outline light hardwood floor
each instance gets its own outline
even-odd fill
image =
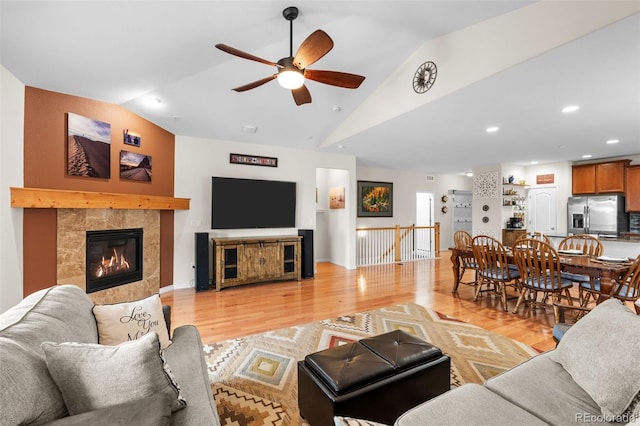
[[[461,285],[457,295],[452,294],[453,277],[449,252],[444,251],[439,259],[408,262],[401,264],[365,267],[351,270],[329,263],[317,263],[315,278],[305,280],[248,285],[225,289],[219,292],[212,290],[197,293],[192,289],[182,289],[161,293],[162,302],[172,306],[172,327],[193,323],[200,331],[203,342],[208,343],[267,331],[406,302],[414,302],[433,309],[447,315],[476,325],[530,345],[539,350],[547,350],[556,346],[552,338],[553,311],[522,307],[516,315],[510,312],[516,303],[514,299],[508,300],[509,312],[504,312],[498,298],[492,295],[484,295],[477,302],[473,302],[473,287]],[[465,274],[465,281],[471,277],[472,270]]]

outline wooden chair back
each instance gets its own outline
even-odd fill
[[[552,292],[561,290],[561,268],[559,258],[556,251],[551,244],[538,239],[528,238],[524,238],[519,245],[513,246],[513,254],[521,276],[521,285],[528,287],[535,287],[544,291]]]
[[[472,246],[475,259],[478,266],[478,271],[480,275],[489,280],[502,281],[510,281],[516,278],[508,266],[507,249],[496,239],[486,235],[478,235],[472,239]]]
[[[582,254],[596,257],[602,255],[604,250],[602,242],[594,236],[582,234],[577,235],[566,236],[558,245],[558,250],[578,250],[582,251]]]
[[[522,240],[526,239],[530,239],[539,240],[544,242],[548,244],[551,244],[550,240],[547,235],[544,234],[540,232],[533,232],[531,233],[526,233],[522,235],[516,240],[515,245],[522,244]]]
[[[471,235],[467,232],[463,230],[459,230],[454,233],[454,242],[456,249],[467,250],[471,249],[472,245],[472,239]],[[461,255],[460,258],[463,268],[470,269],[477,269],[477,266],[474,255]]]
[[[454,233],[454,244],[457,249],[467,249],[471,247],[472,243],[472,239],[471,235],[467,232],[463,230],[459,230]]]
[[[612,296],[624,301],[630,301],[634,302],[640,299],[640,255],[633,261],[631,266],[624,275],[615,280],[615,284]]]

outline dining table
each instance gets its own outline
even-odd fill
[[[608,261],[598,257],[579,254],[567,254],[558,252],[561,271],[582,275],[587,275],[594,279],[600,279],[600,293],[597,301],[598,303],[610,297],[614,288],[612,279],[626,273],[630,267],[632,263],[631,261]],[[453,293],[457,293],[461,278],[461,271],[462,267],[461,258],[468,256],[473,257],[473,252],[471,247],[460,248],[450,247],[452,265],[454,280]],[[507,255],[508,262],[516,264],[511,250],[508,250]]]

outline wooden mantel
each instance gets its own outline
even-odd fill
[[[38,188],[21,188],[11,187],[11,207],[26,208],[85,208],[130,209],[165,210],[188,210],[190,202],[189,198],[178,198],[163,196],[128,194],[46,189]]]

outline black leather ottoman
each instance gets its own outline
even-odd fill
[[[337,415],[354,417],[384,423],[390,425],[405,411],[450,389],[450,358],[442,353],[437,347],[399,330],[307,355],[304,360],[298,362],[298,403],[301,416],[313,426],[333,425],[333,417]]]

